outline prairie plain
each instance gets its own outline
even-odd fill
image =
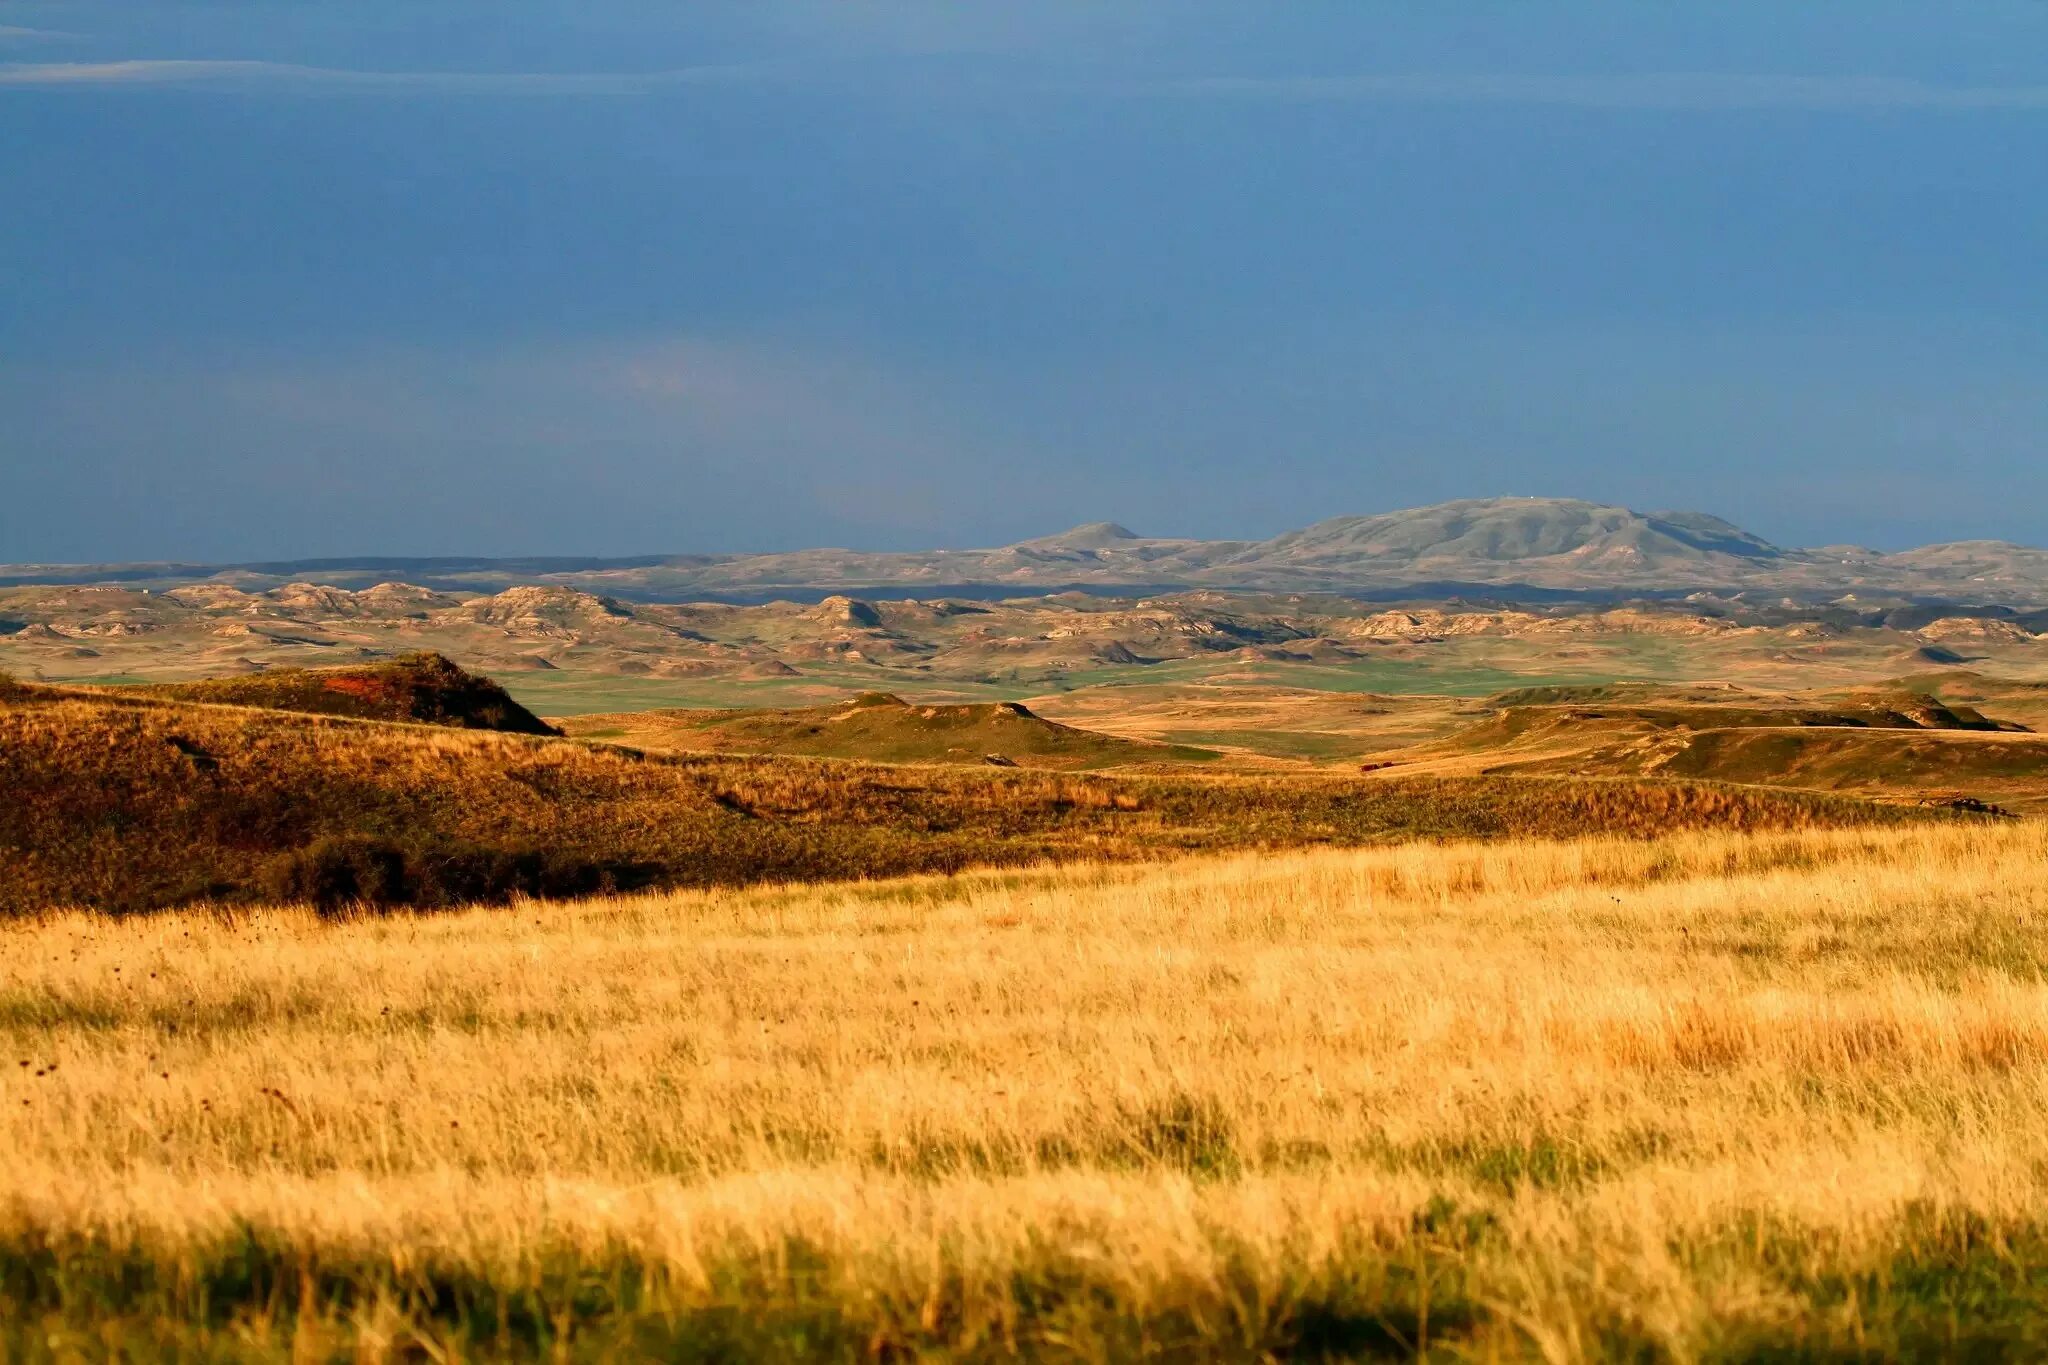
[[[1865,1359],[2026,1357],[2048,1340],[2048,1149],[2047,839],[2034,821],[1834,832],[1412,846],[654,895],[443,914],[319,919],[304,909],[190,910],[125,920],[56,913],[1,925],[0,1278],[9,1359],[701,1359]]]

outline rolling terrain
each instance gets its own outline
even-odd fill
[[[1919,691],[1902,680],[1874,687],[1769,693],[1723,683],[1687,686],[1632,683],[1522,687],[1480,700],[1208,686],[1095,688],[1039,698],[1031,704],[915,704],[871,693],[828,708],[620,713],[567,719],[568,733],[668,753],[775,752],[905,762],[1012,764],[1069,769],[1211,763],[1234,771],[1278,773],[1350,769],[1398,777],[1530,775],[1686,778],[2007,811],[2048,808],[2048,739],[2003,711],[2004,703],[2037,719],[2043,688],[1959,673],[1920,679],[1935,690]],[[1986,713],[1963,698],[1997,702],[1999,714]]]
[[[1205,776],[1199,763],[1161,772],[1102,775],[734,754],[667,757],[602,743],[427,724],[374,721],[149,696],[146,690],[7,684],[0,700],[0,847],[7,855],[0,914],[73,906],[127,912],[195,902],[290,901],[433,905],[677,886],[848,879],[1055,861],[1157,857],[1195,850],[1383,842],[1401,838],[1498,838],[1599,831],[1645,835],[1672,828],[1798,829],[1908,823],[1933,816],[1857,800],[1692,783],[1463,777],[1391,781],[1329,771]],[[1170,750],[1056,730],[1085,762],[1128,753],[1152,762]]]
[[[1479,697],[1523,685],[1721,679],[1776,691],[1850,685],[1906,675],[1960,670],[2020,681],[2048,679],[2048,616],[1985,607],[1760,605],[1721,601],[1521,604],[1451,600],[1393,606],[1331,596],[1195,592],[1131,599],[1071,594],[991,600],[830,597],[811,603],[643,602],[533,584],[466,598],[393,583],[356,590],[301,584],[247,591],[219,584],[161,592],[106,586],[0,588],[0,667],[35,680],[174,682],[370,663],[433,650],[495,677],[530,711],[551,716],[661,708],[821,705],[873,690],[931,703],[1019,701],[1099,687],[1194,686]]]

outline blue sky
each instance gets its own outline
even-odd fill
[[[1258,537],[1333,515],[1467,496],[1549,494],[1716,512],[1785,544],[2048,537],[2048,3],[1584,3],[896,3],[130,3],[0,0],[0,560],[237,559],[368,553],[581,553],[992,544],[1108,517],[1153,534]]]

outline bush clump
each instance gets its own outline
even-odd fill
[[[354,904],[381,905],[404,903],[407,887],[405,853],[387,841],[364,835],[326,836],[302,848],[276,856],[264,865],[259,879],[265,894],[280,900],[309,903],[326,911]]]
[[[402,907],[437,908],[480,903],[502,903],[520,895],[553,898],[613,893],[646,887],[660,879],[661,867],[651,863],[595,859],[550,850],[497,848],[449,843],[406,846],[391,840],[367,835],[328,836],[267,860],[258,877],[260,891],[270,899],[310,904],[328,915],[355,908],[384,909]]]

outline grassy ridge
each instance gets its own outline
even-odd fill
[[[995,758],[1032,767],[1072,770],[1204,760],[1218,756],[1211,750],[1128,740],[1046,720],[1017,703],[909,704],[890,694],[867,693],[835,706],[787,709],[671,710],[574,718],[565,725],[568,734],[612,738],[648,749],[788,754],[895,762],[974,764]]]
[[[1932,818],[1863,802],[1736,788],[1638,781],[1113,777],[744,757],[662,759],[562,740],[328,719],[246,708],[25,689],[0,706],[0,834],[9,875],[0,880],[0,911],[18,913],[71,904],[123,912],[204,899],[296,898],[318,880],[326,857],[340,862],[342,898],[374,882],[394,900],[437,901],[500,897],[504,892],[884,876],[1056,859],[1144,857],[1179,850],[1365,843],[1400,838],[1560,837],[1597,831],[1645,835],[1684,829],[1812,829]]]
[[[297,911],[46,918],[0,929],[0,1358],[387,1359],[1274,1359],[1682,1360],[2033,1359],[2048,1336],[2048,959],[2048,836],[2037,823],[1807,834],[1408,847],[1004,872],[831,887],[766,888],[331,924]]]
[[[2017,807],[2038,806],[2048,788],[2048,737],[2008,731],[1967,707],[1881,705],[1833,710],[1786,708],[1761,710],[1726,706],[1512,706],[1432,747],[1441,752],[1462,751],[1489,759],[1491,772],[1663,777],[1777,785],[1818,790],[1898,793],[1960,791]]]

